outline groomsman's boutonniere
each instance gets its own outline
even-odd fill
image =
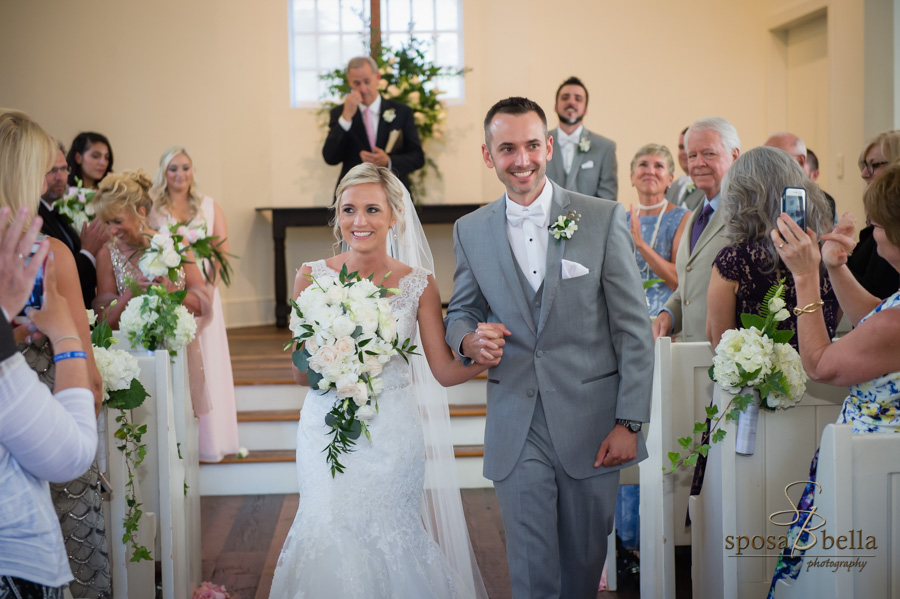
[[[578,147],[579,153],[586,153],[590,150],[591,146],[591,142],[589,138],[585,136],[582,136],[578,143]]]
[[[571,211],[565,216],[560,215],[556,222],[552,223],[548,228],[550,233],[558,242],[563,239],[569,240],[578,228],[577,223],[580,219],[581,215],[574,211]]]
[[[390,108],[382,113],[382,117],[385,122],[390,123],[394,121],[396,117],[396,109]]]
[[[697,189],[696,185],[693,181],[689,181],[685,186],[685,191],[684,195],[688,195],[692,193]]]

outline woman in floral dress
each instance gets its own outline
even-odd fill
[[[900,290],[881,300],[867,291],[857,281],[847,266],[847,259],[855,247],[854,222],[849,214],[844,215],[833,232],[822,236],[825,242],[820,251],[816,236],[811,230],[803,231],[786,215],[782,214],[771,236],[779,255],[793,275],[797,294],[799,350],[804,367],[811,379],[829,384],[850,386],[837,423],[853,425],[853,433],[900,433]],[[872,225],[878,252],[896,271],[900,269],[900,164],[889,168],[869,186],[864,195],[867,216]],[[842,309],[856,326],[849,334],[833,342],[825,328],[819,284],[819,262],[825,264]],[[777,580],[798,577],[802,556],[790,557],[786,555],[779,559],[769,596],[774,598]],[[798,509],[809,510],[812,505],[817,459],[817,453],[811,465],[809,482]],[[798,525],[789,532],[792,539],[800,532]]]

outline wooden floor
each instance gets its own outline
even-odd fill
[[[201,498],[203,579],[225,586],[231,596],[241,599],[267,599],[279,553],[296,513],[299,495],[212,496]],[[505,553],[505,539],[494,489],[467,489],[462,491],[462,498],[475,554],[489,595],[493,599],[509,599],[511,595],[509,576]],[[633,588],[613,593],[600,591],[597,598],[638,599],[640,594]]]
[[[291,372],[291,349],[283,350],[284,345],[290,341],[292,335],[289,329],[278,329],[274,325],[228,329],[227,333],[235,385],[282,384],[294,384]]]

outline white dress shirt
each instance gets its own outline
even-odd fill
[[[552,208],[552,186],[545,176],[543,189],[538,197],[527,207],[519,205],[506,196],[507,214],[533,215],[537,212],[543,213],[540,223],[536,224],[529,220],[524,220],[517,226],[513,226],[507,219],[507,229],[508,239],[514,256],[520,268],[535,292],[539,289],[544,279],[546,270],[546,258],[549,236],[550,212]]]
[[[562,152],[564,168],[567,175],[570,171],[579,142],[584,129],[582,124],[571,134],[567,134],[560,128],[557,129],[557,142]]]

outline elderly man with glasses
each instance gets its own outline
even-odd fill
[[[64,147],[60,143],[55,162],[53,166],[46,175],[46,189],[40,200],[38,211],[43,220],[41,232],[45,235],[58,239],[64,243],[72,253],[76,261],[85,307],[89,307],[96,294],[96,254],[110,237],[104,223],[97,219],[82,227],[80,232],[76,231],[66,219],[53,209],[53,203],[67,194],[67,185],[68,167],[66,161]]]

